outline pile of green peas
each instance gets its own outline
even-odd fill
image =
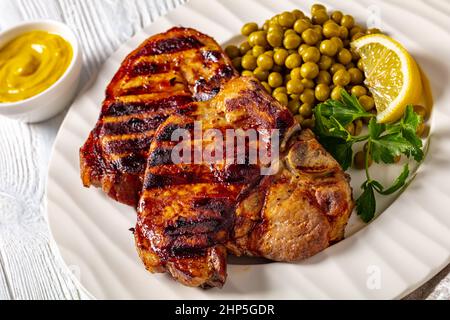
[[[254,22],[246,23],[241,30],[242,35],[246,36],[247,40],[238,46],[230,45],[225,50],[232,61],[235,68],[240,71],[242,76],[252,76],[257,78],[268,92],[278,101],[289,108],[299,123],[306,128],[314,127],[313,108],[319,103],[331,99],[339,100],[343,89],[356,96],[367,111],[375,112],[375,105],[373,97],[364,83],[365,77],[362,63],[359,56],[349,47],[351,42],[367,34],[382,33],[377,29],[365,29],[356,23],[354,18],[339,11],[328,13],[326,7],[320,4],[314,4],[311,9],[311,17],[307,17],[302,11],[296,10],[279,14],[266,21],[261,28]],[[347,127],[351,134],[357,135],[361,132],[363,125],[362,121],[358,120]]]

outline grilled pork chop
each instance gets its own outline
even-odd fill
[[[222,85],[237,75],[229,59],[213,39],[192,29],[182,28],[173,28],[165,33],[156,35],[147,40],[127,57],[107,88],[99,119],[95,127],[80,152],[81,175],[83,183],[86,187],[93,186],[102,188],[104,192],[117,201],[135,206],[141,189],[149,147],[156,129],[170,114],[189,114],[192,110],[192,101],[207,101],[219,92]]]
[[[184,285],[205,287],[222,286],[226,278],[226,261],[227,249],[237,255],[252,255],[279,261],[295,261],[315,254],[341,238],[353,205],[348,179],[338,164],[320,145],[309,130],[298,132],[298,127],[289,111],[268,95],[256,80],[243,77],[230,80],[218,95],[209,102],[197,104],[196,110],[189,115],[175,115],[170,117],[159,127],[151,144],[143,190],[138,209],[138,221],[134,232],[138,251],[147,269],[153,272],[168,272]],[[281,145],[281,156],[278,170],[272,175],[261,175],[262,163],[188,163],[174,163],[172,155],[179,141],[172,141],[172,134],[178,129],[187,129],[193,137],[194,121],[201,121],[203,133],[212,128],[224,132],[228,129],[255,129],[259,135],[265,135],[261,141],[267,141],[269,129],[279,129]],[[203,150],[215,142],[211,139],[200,142]],[[258,144],[245,147],[270,149],[271,145]],[[189,145],[199,145],[197,140],[188,140]]]
[[[167,272],[185,285],[205,287],[222,286],[226,278],[226,257],[228,251],[238,255],[260,256],[279,261],[293,261],[311,256],[341,238],[353,205],[348,179],[334,159],[323,149],[309,130],[300,131],[290,112],[267,94],[256,80],[238,77],[231,63],[214,40],[192,29],[174,28],[167,32],[151,37],[127,57],[107,89],[99,120],[80,152],[81,176],[84,185],[100,187],[113,199],[134,206],[139,202],[135,238],[138,251],[147,269],[153,272]],[[202,121],[204,133],[207,129],[254,129],[268,141],[267,129],[279,129],[281,143],[279,167],[274,175],[261,176],[261,168],[267,165],[259,161],[234,164],[205,162],[181,164],[171,162],[171,151],[174,146],[170,135],[178,128],[193,130],[193,121]],[[246,144],[247,150],[262,148],[270,150],[271,144],[262,145]],[[207,146],[214,142],[206,140]]]

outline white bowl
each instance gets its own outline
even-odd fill
[[[62,76],[50,87],[44,91],[30,98],[16,102],[10,103],[0,103],[0,115],[19,120],[24,122],[33,123],[46,120],[56,115],[66,108],[73,99],[77,91],[82,67],[82,53],[76,37],[72,30],[64,24],[56,21],[48,20],[39,20],[41,21],[24,22],[0,33],[0,48],[15,38],[27,32],[39,30],[54,33],[61,36],[70,43],[73,49],[73,58],[68,68]]]

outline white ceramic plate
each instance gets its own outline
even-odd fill
[[[346,239],[310,259],[297,263],[274,263],[258,264],[248,259],[231,259],[228,271],[229,277],[223,289],[202,290],[184,287],[164,275],[153,275],[146,272],[134,248],[134,241],[129,228],[134,226],[136,216],[134,210],[108,199],[100,190],[83,188],[79,176],[78,151],[97,119],[105,88],[126,55],[148,37],[176,25],[193,27],[210,35],[223,44],[235,41],[241,25],[247,21],[262,22],[276,13],[297,8],[307,11],[313,1],[227,0],[194,0],[157,21],[129,41],[105,63],[93,85],[77,99],[68,114],[57,138],[50,167],[47,190],[48,216],[54,238],[66,263],[77,268],[83,285],[95,298],[154,299],[317,299],[374,298],[388,299],[402,297],[429,279],[450,262],[450,91],[447,84],[450,76],[450,38],[448,28],[433,17],[434,9],[418,1],[412,1],[408,11],[387,1],[378,1],[376,6],[371,5],[374,1],[324,1],[330,8],[338,8],[357,17],[360,22],[379,23],[381,28],[403,43],[415,56],[430,79],[435,99],[435,111],[433,115],[431,142],[428,157],[407,189],[399,197],[380,200],[379,210],[384,212],[369,225],[364,225],[354,216],[349,226]],[[394,179],[396,169],[381,168],[375,171],[382,181]],[[356,175],[352,183],[357,191],[362,178]]]

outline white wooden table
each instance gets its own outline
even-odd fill
[[[49,232],[45,217],[45,183],[48,163],[53,142],[64,115],[60,115],[55,118],[41,124],[27,125],[0,117],[0,300],[7,299],[83,299],[87,296],[76,286],[68,275],[72,271],[55,257],[56,245],[49,240]],[[0,31],[23,20],[41,19],[48,18],[65,22],[77,32],[84,52],[84,70],[82,83],[86,83],[95,73],[104,60],[132,35],[159,16],[183,3],[186,0],[8,0],[0,0]],[[450,267],[408,297],[420,299],[450,299]],[[428,0],[421,3],[431,8],[437,8],[450,18],[450,6],[448,0]]]

